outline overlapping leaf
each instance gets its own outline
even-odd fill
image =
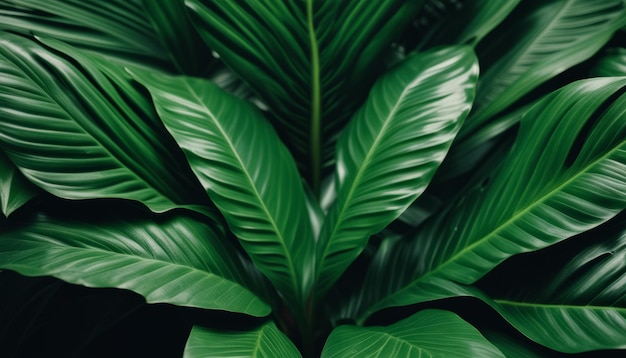
[[[490,343],[473,327],[455,314],[450,312],[437,310],[425,310],[389,326],[383,327],[375,327],[339,326],[331,334],[322,353],[322,357],[456,357],[460,356],[475,357],[505,357],[500,351]]]
[[[626,48],[610,48],[607,52],[594,66],[591,71],[592,75],[597,76],[626,76]]]
[[[470,47],[452,47],[418,54],[408,59],[400,66],[377,82],[364,106],[355,115],[338,142],[337,153],[336,185],[338,189],[338,196],[323,225],[320,237],[318,256],[318,293],[323,294],[361,252],[371,235],[381,230],[400,215],[424,190],[445,156],[450,145],[471,107],[478,70],[476,59]]]
[[[249,331],[223,331],[195,326],[191,332],[185,347],[184,358],[209,357],[243,357],[294,358],[301,357],[300,353],[290,340],[280,331],[273,322],[269,322]]]
[[[208,199],[184,160],[183,154],[161,125],[147,96],[131,84],[124,71],[95,58],[89,58],[61,43],[46,41],[57,49],[15,35],[3,33],[0,37],[0,146],[25,176],[36,185],[57,196],[72,199],[101,198],[122,198],[140,201],[155,211],[163,211],[183,204],[208,204]]]
[[[38,192],[36,187],[26,180],[9,159],[0,150],[0,211],[3,215],[8,216],[35,196]]]
[[[624,95],[626,80],[622,78],[600,78],[574,83],[547,97],[526,113],[516,142],[505,162],[497,171],[449,208],[428,222],[408,244],[395,246],[394,251],[380,253],[387,258],[383,265],[373,267],[372,282],[382,285],[376,288],[377,303],[370,305],[363,317],[384,307],[410,304],[426,300],[429,294],[427,286],[438,280],[467,284],[473,283],[509,256],[546,247],[592,228],[612,217],[626,207],[626,127],[623,120],[626,99]],[[442,298],[440,289],[435,285],[432,298]]]
[[[13,270],[28,276],[54,276],[67,282],[92,287],[110,287],[128,289],[144,296],[148,303],[162,302],[182,306],[231,311],[257,316],[269,315],[269,307],[239,283],[243,280],[233,248],[226,246],[220,234],[211,227],[194,219],[180,215],[157,219],[141,218],[122,220],[67,220],[56,218],[39,217],[31,223],[15,227],[3,226],[0,236],[0,268]]]
[[[152,94],[157,110],[165,125],[184,151],[193,170],[213,201],[224,215],[233,233],[237,236],[257,267],[268,277],[291,304],[302,305],[307,297],[312,283],[313,233],[308,216],[304,190],[293,159],[270,125],[254,106],[225,92],[209,81],[188,77],[175,77],[148,71],[143,72],[133,71],[134,75]]]
[[[380,55],[413,17],[423,1],[386,0],[382,1],[339,0],[335,1],[298,0],[278,1],[231,1],[187,0],[186,4],[193,14],[201,34],[210,47],[218,52],[222,60],[243,78],[267,104],[276,117],[280,133],[285,137],[317,197],[322,167],[330,169],[337,132],[342,128],[348,117],[364,97],[375,75],[381,72]]]
[[[159,40],[141,5],[141,0],[1,0],[0,5],[0,29],[23,34],[55,38],[82,49],[96,52],[111,59],[129,63],[166,68],[171,68],[168,53]]]

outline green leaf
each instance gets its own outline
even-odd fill
[[[573,66],[589,58],[609,40],[614,32],[626,23],[626,7],[623,0],[590,1],[584,0],[533,0],[522,2],[510,15],[507,20],[483,39],[476,49],[483,70],[478,84],[475,105],[466,126],[461,130],[460,137],[464,138],[494,116],[543,83]]]
[[[202,40],[192,24],[184,5],[184,0],[162,0],[158,1],[148,0],[142,0],[141,3],[147,17],[156,31],[164,47],[169,50],[170,57],[180,72],[191,75],[201,75],[215,60],[211,54],[211,50],[204,46]]]
[[[109,287],[131,290],[143,296],[148,303],[168,303],[181,306],[237,312],[257,316],[269,315],[269,307],[239,283],[243,280],[239,272],[239,264],[232,248],[225,244],[222,236],[211,227],[190,217],[180,215],[157,218],[148,218],[144,216],[139,218],[126,220],[110,219],[93,220],[49,218],[41,215],[30,223],[17,226],[4,225],[0,234],[0,268],[12,270],[28,276],[53,276],[70,283],[93,287]],[[104,217],[112,217],[115,213],[108,212]]]
[[[543,352],[531,346],[526,342],[522,341],[498,331],[490,330],[485,332],[481,331],[484,336],[502,352],[504,353],[507,358],[539,358],[547,356],[547,352]]]
[[[29,36],[33,35],[54,38],[81,49],[95,52],[112,60],[128,63],[155,66],[161,68],[170,68],[169,60],[165,51],[141,6],[141,0],[0,0],[0,29]]]
[[[565,243],[534,253],[529,257],[521,256],[498,271],[495,279],[487,277],[479,283],[490,298],[478,296],[494,307],[511,324],[529,338],[545,346],[562,352],[575,353],[603,349],[626,349],[626,296],[623,291],[626,278],[626,228],[622,214],[607,227],[603,226]],[[521,271],[524,275],[514,274]]]
[[[278,131],[284,134],[314,193],[318,197],[322,170],[331,168],[336,134],[345,124],[353,111],[365,97],[374,78],[383,69],[381,56],[392,41],[413,18],[423,1],[384,0],[380,1],[339,0],[335,1],[296,0],[278,1],[215,1],[187,0],[186,4],[190,10],[201,35],[210,47],[220,55],[221,59],[247,82],[275,114]]]
[[[370,235],[377,233],[399,216],[425,189],[442,161],[471,106],[478,69],[476,59],[470,47],[451,47],[414,55],[377,82],[364,106],[356,114],[340,137],[337,148],[336,185],[338,189],[338,196],[323,225],[320,239],[317,264],[319,277],[317,293],[321,295],[329,288],[364,248]]]
[[[129,76],[122,70],[102,59],[88,56],[56,41],[46,41],[52,48],[15,35],[1,34],[0,39],[0,101],[4,104],[0,108],[0,145],[11,160],[30,181],[52,194],[69,199],[108,198],[122,198],[140,201],[154,211],[164,211],[178,206],[190,204],[210,204],[200,185],[194,178],[179,148],[161,125],[147,96],[130,82]]]
[[[134,76],[150,91],[162,121],[184,151],[193,170],[215,204],[225,216],[232,232],[236,235],[255,264],[285,296],[288,302],[303,305],[308,295],[312,285],[313,233],[308,214],[304,190],[293,159],[270,125],[254,106],[225,92],[209,81],[188,77],[177,77],[151,72],[133,71]]]
[[[591,75],[596,76],[601,76],[605,77],[612,76],[626,76],[626,48],[610,48],[603,57],[601,57],[591,70]]]
[[[37,188],[33,185],[22,175],[8,158],[0,150],[0,212],[8,217],[12,213],[38,194]]]
[[[452,312],[437,310],[424,310],[408,318],[386,327],[372,327],[340,326],[331,332],[322,353],[322,357],[479,357],[505,357],[502,353],[482,336],[476,329]]]
[[[384,265],[377,266],[374,275],[389,278],[384,287],[392,287],[392,290],[383,289],[376,304],[370,307],[362,318],[385,307],[407,305],[428,300],[428,285],[434,288],[432,299],[441,298],[440,289],[432,283],[439,280],[468,284],[473,283],[511,255],[543,248],[590,229],[608,220],[626,207],[626,129],[623,118],[626,101],[626,78],[598,78],[574,83],[547,97],[531,109],[523,118],[517,139],[510,153],[498,170],[483,180],[463,197],[427,222],[413,239],[402,245],[396,245],[392,252],[383,253],[388,259]]]
[[[191,332],[184,350],[184,358],[217,357],[243,357],[292,358],[301,357],[300,353],[290,340],[279,330],[274,323],[271,321],[250,331],[230,331],[210,329],[198,326],[194,326]]]

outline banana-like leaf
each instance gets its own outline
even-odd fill
[[[168,54],[151,25],[141,5],[142,0],[0,0],[0,29],[20,34],[55,38],[81,49],[96,52],[113,60],[130,63],[155,66],[161,68],[172,68]]]
[[[626,76],[626,48],[610,48],[607,52],[594,66],[591,71],[592,76],[600,76],[604,77],[615,76]]]
[[[184,350],[184,357],[189,358],[212,357],[241,357],[294,358],[301,357],[298,350],[289,339],[278,329],[274,323],[270,321],[250,331],[230,331],[210,329],[198,326],[194,326],[191,332]]]
[[[452,357],[505,357],[502,353],[482,336],[475,328],[452,312],[437,310],[425,310],[389,326],[361,327],[344,325],[336,328],[331,333],[322,352],[322,357]]]
[[[14,34],[0,34],[0,145],[11,160],[32,183],[57,196],[70,199],[107,198],[120,198],[140,201],[154,211],[164,211],[180,205],[195,204],[211,205],[184,159],[183,153],[160,123],[147,95],[131,84],[128,74],[103,60],[88,56],[59,42],[47,40],[45,45]]]
[[[477,61],[471,47],[450,47],[418,54],[406,59],[404,63],[380,79],[373,88],[367,102],[355,115],[339,140],[337,147],[336,185],[338,189],[338,196],[324,223],[320,237],[317,266],[319,276],[317,293],[321,295],[329,288],[365,247],[370,235],[377,233],[394,220],[424,191],[447,152],[472,104],[478,72]]]
[[[543,83],[569,68],[589,58],[609,40],[614,32],[626,23],[626,7],[623,0],[533,0],[522,2],[499,27],[493,30],[477,47],[477,53],[483,70],[477,87],[476,102],[471,115],[459,136],[465,138],[488,120]]]
[[[254,106],[225,92],[209,81],[190,77],[178,77],[146,71],[133,71],[134,77],[149,89],[162,121],[184,151],[193,170],[215,204],[224,215],[232,231],[236,235],[255,264],[273,283],[292,304],[303,304],[308,296],[312,283],[313,233],[309,218],[303,185],[292,157],[271,126]]]
[[[31,199],[38,194],[38,189],[33,185],[22,175],[8,158],[0,150],[0,212],[8,217],[11,213],[19,208]]]
[[[528,257],[520,257],[505,268],[499,268],[497,278],[480,283],[488,297],[480,297],[488,303],[516,328],[529,338],[545,346],[562,352],[573,353],[604,349],[626,349],[626,296],[623,291],[626,280],[626,230],[622,214],[605,229],[605,225],[561,245],[534,253]],[[511,270],[525,274],[511,274]]]
[[[385,284],[376,288],[376,303],[368,308],[362,318],[384,307],[406,305],[428,300],[429,290],[433,288],[432,299],[444,297],[435,281],[471,284],[507,258],[515,254],[541,249],[590,229],[608,220],[626,207],[626,126],[623,119],[626,102],[626,78],[598,78],[574,83],[548,96],[524,115],[516,142],[501,167],[455,203],[426,223],[415,237],[406,244],[396,245],[391,252],[380,252],[387,262],[372,268],[373,283],[384,279]],[[373,287],[363,289],[371,293]]]
[[[53,276],[70,283],[93,287],[106,287],[126,289],[142,295],[148,303],[168,303],[181,306],[237,312],[255,316],[269,315],[269,306],[237,282],[243,281],[234,249],[226,246],[222,236],[210,226],[189,217],[172,215],[164,218],[153,219],[142,217],[130,220],[105,219],[97,220],[49,218],[42,215],[29,223],[17,226],[4,225],[0,234],[0,268],[12,270],[28,276]]]
[[[411,1],[397,0],[371,1],[349,0],[323,1],[310,0],[264,1],[250,0],[238,1],[186,0],[198,29],[208,45],[220,55],[221,59],[248,83],[275,114],[278,131],[284,135],[313,191],[318,196],[322,170],[331,168],[336,134],[346,122],[348,117],[364,98],[372,81],[383,68],[381,56],[392,41],[413,18],[424,0]]]
[[[168,49],[173,62],[180,72],[191,75],[202,75],[206,70],[215,60],[212,55],[210,50],[204,44],[198,33],[193,26],[187,12],[184,4],[184,0],[141,0],[146,15],[152,24],[159,36],[164,47]]]

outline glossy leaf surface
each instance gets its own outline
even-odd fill
[[[186,0],[187,4],[205,41],[217,52],[222,60],[245,80],[267,104],[275,115],[279,131],[284,134],[316,196],[319,189],[322,168],[330,169],[337,132],[343,127],[352,112],[365,97],[373,76],[381,72],[381,55],[417,11],[423,1],[388,0],[375,2],[352,0],[324,1],[311,0],[303,1],[292,0],[267,2],[254,0],[238,1],[218,1]]]
[[[25,178],[2,152],[0,152],[0,211],[4,216],[8,216],[14,211],[18,209],[35,196],[38,192],[37,188],[33,185]]]
[[[155,211],[163,211],[185,204],[208,204],[208,200],[184,160],[183,154],[159,123],[147,97],[132,84],[124,71],[101,60],[86,55],[56,41],[47,41],[57,49],[21,37],[5,33],[0,36],[0,100],[4,104],[0,108],[0,145],[11,160],[30,181],[52,194],[68,199],[121,198],[140,201]]]
[[[185,348],[184,355],[185,358],[213,357],[243,357],[294,358],[301,357],[300,353],[290,340],[279,330],[273,322],[269,322],[249,331],[222,331],[196,326],[192,329]]]
[[[462,356],[471,357],[505,357],[500,351],[490,343],[473,327],[455,314],[450,312],[437,310],[425,310],[389,326],[383,327],[361,327],[344,325],[336,328],[330,335],[322,353],[322,357],[458,357]]]
[[[337,148],[336,184],[338,196],[325,221],[321,233],[318,253],[319,287],[318,293],[322,294],[336,280],[363,249],[371,235],[377,233],[399,216],[424,190],[445,156],[450,145],[471,107],[478,70],[476,59],[470,47],[453,47],[414,55],[377,82],[364,106],[357,112],[339,140]]]
[[[184,151],[195,173],[213,201],[224,215],[230,227],[257,266],[283,294],[299,303],[303,303],[310,289],[313,242],[312,228],[308,216],[304,190],[293,159],[270,125],[255,107],[223,91],[209,81],[188,77],[175,77],[148,72],[134,72],[135,77],[148,88],[153,97],[159,114],[165,125]]]
[[[184,216],[171,216],[162,219],[94,220],[66,220],[41,216],[31,223],[15,226],[2,226],[0,237],[0,268],[13,270],[28,276],[54,276],[67,282],[92,287],[109,287],[131,290],[143,296],[148,303],[168,303],[181,306],[238,312],[256,316],[269,315],[269,307],[239,283],[242,279],[233,249],[223,244],[223,237],[210,226]]]
[[[622,119],[626,102],[624,91],[626,81],[622,78],[599,78],[574,83],[547,97],[526,113],[515,144],[501,167],[453,205],[427,222],[416,237],[406,244],[398,245],[390,252],[382,252],[386,261],[372,273],[378,283],[391,289],[378,289],[378,303],[368,309],[369,314],[384,307],[412,304],[423,301],[429,292],[423,287],[439,279],[465,284],[473,283],[511,255],[543,248],[590,229],[609,219],[626,207],[626,127]],[[435,285],[433,299],[441,297],[439,285]],[[385,285],[379,280],[383,277],[387,279]]]

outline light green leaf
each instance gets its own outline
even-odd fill
[[[231,331],[211,329],[198,326],[194,326],[191,332],[184,350],[184,357],[189,358],[212,357],[241,357],[294,358],[301,357],[300,353],[290,340],[281,332],[278,329],[274,323],[270,321],[250,331]]]
[[[304,190],[293,159],[270,125],[254,106],[225,92],[209,81],[188,77],[177,77],[151,72],[141,72],[133,71],[134,75],[151,93],[162,121],[184,151],[193,170],[215,204],[225,216],[232,232],[236,235],[255,264],[274,284],[290,303],[302,306],[307,298],[312,285],[313,233],[308,214]]]
[[[54,38],[81,49],[95,52],[112,60],[128,63],[155,66],[161,68],[172,68],[167,52],[161,44],[141,5],[142,0],[0,0],[0,29],[29,36],[33,35]]]
[[[58,42],[46,41],[52,48],[12,34],[1,34],[0,39],[0,100],[3,104],[0,108],[0,145],[11,160],[30,181],[52,194],[68,199],[121,198],[140,201],[154,211],[164,211],[181,205],[194,204],[211,205],[186,163],[183,154],[159,122],[148,97],[132,85],[126,73],[102,59],[91,57]]]
[[[38,194],[38,189],[27,180],[23,176],[4,154],[4,153],[0,151],[0,212],[8,217],[11,213],[19,208],[31,199]]]
[[[180,72],[191,75],[202,75],[206,70],[215,60],[211,54],[211,50],[203,44],[202,40],[192,24],[185,7],[184,0],[141,0],[145,15],[150,21],[165,48],[169,50],[169,54],[172,61]]]
[[[318,196],[323,169],[331,169],[336,135],[366,95],[370,85],[383,68],[381,56],[393,40],[412,19],[424,0],[411,1],[397,0],[371,1],[349,0],[323,1],[310,0],[264,1],[251,0],[239,1],[219,1],[185,0],[201,36],[220,56],[222,60],[245,80],[274,113],[279,132],[283,133],[316,197]]]
[[[408,318],[386,327],[374,327],[338,326],[330,335],[322,353],[322,357],[448,357],[505,357],[502,353],[482,336],[476,329],[452,312],[437,310],[424,310]]]
[[[28,276],[54,276],[70,283],[94,287],[109,287],[131,290],[143,296],[148,303],[168,303],[181,306],[237,312],[257,316],[269,315],[269,307],[239,283],[242,279],[234,249],[224,244],[224,238],[210,226],[189,217],[169,215],[161,218],[140,218],[128,220],[106,219],[95,220],[50,218],[41,216],[27,224],[15,226],[4,225],[0,234],[0,268],[12,270]],[[102,216],[111,217],[115,213],[108,212]]]
[[[499,27],[495,29],[478,45],[476,50],[483,70],[477,87],[476,102],[471,115],[459,136],[463,139],[494,116],[543,83],[573,66],[589,58],[609,40],[614,32],[626,23],[626,7],[623,0],[605,0],[599,1],[577,0],[532,0],[522,2]]]
[[[336,185],[338,189],[338,196],[323,225],[319,244],[317,268],[319,276],[317,293],[321,295],[329,288],[365,247],[370,235],[377,233],[399,216],[425,189],[445,156],[450,145],[471,107],[478,70],[477,61],[470,47],[451,47],[414,55],[406,59],[404,63],[378,81],[365,104],[355,115],[339,140],[337,148]]]
[[[626,207],[626,127],[623,120],[626,103],[626,78],[598,78],[574,83],[542,100],[524,116],[516,142],[502,165],[463,197],[427,222],[413,239],[404,245],[397,245],[392,252],[383,254],[388,257],[387,264],[376,268],[375,276],[388,278],[386,285],[394,290],[383,289],[377,301],[361,318],[385,307],[413,304],[425,300],[429,293],[425,286],[439,280],[468,284],[473,283],[511,255],[543,248],[590,229],[608,220]],[[436,288],[433,299],[442,297]]]
[[[607,52],[603,57],[601,57],[591,70],[591,74],[594,76],[626,76],[626,48],[610,48]]]

